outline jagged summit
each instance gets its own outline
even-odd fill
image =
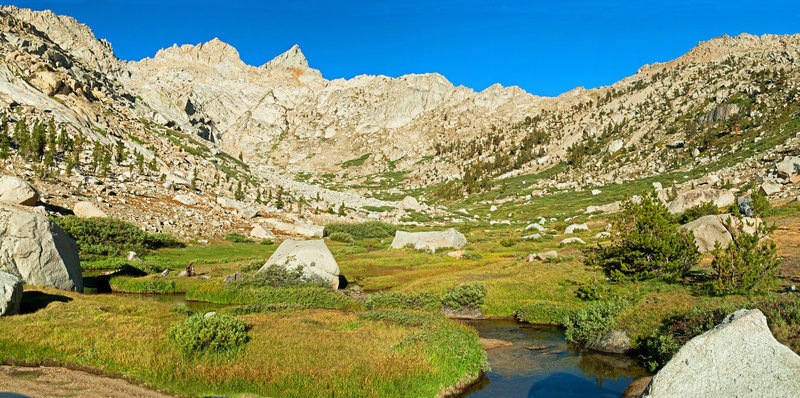
[[[190,62],[199,62],[211,65],[224,64],[236,66],[243,66],[244,64],[241,60],[238,51],[231,45],[222,41],[218,37],[207,42],[194,45],[186,44],[179,46],[176,44],[169,48],[159,50],[153,58],[155,60],[164,60],[169,59]]]
[[[295,44],[290,49],[261,66],[260,69],[269,70],[281,68],[308,68],[308,63],[306,58],[300,49],[299,45]]]

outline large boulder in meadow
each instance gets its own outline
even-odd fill
[[[580,231],[587,231],[589,230],[588,226],[584,223],[580,224],[572,224],[565,228],[565,234],[571,234]]]
[[[0,202],[4,202],[18,204],[28,206],[33,206],[38,202],[40,197],[38,192],[28,183],[24,180],[15,176],[2,176],[0,179]]]
[[[259,270],[259,272],[263,271],[275,265],[294,270],[301,266],[305,276],[319,278],[330,284],[333,289],[338,288],[340,271],[337,262],[323,240],[314,240],[298,241],[287,239],[281,243],[281,244],[268,260]]]
[[[82,270],[79,261],[77,244],[66,232],[44,215],[33,213],[23,206],[0,203],[0,270],[21,277],[26,284],[47,286],[63,290],[83,292]]]
[[[765,317],[759,310],[742,309],[731,314],[713,329],[691,339],[674,356],[654,377],[641,396],[648,398],[717,397],[794,397],[800,395],[800,357],[789,348],[781,344],[772,336]]]
[[[76,203],[73,208],[73,211],[76,216],[80,218],[104,218],[109,216],[105,212],[92,203],[87,201],[82,201]]]
[[[412,247],[417,250],[425,250],[430,252],[434,252],[438,249],[443,248],[454,248],[459,249],[467,244],[467,240],[463,234],[452,228],[443,231],[413,232],[397,231],[390,247],[396,249],[407,247]]]
[[[13,315],[19,313],[23,290],[23,282],[21,278],[15,275],[4,272],[0,272],[0,315]]]
[[[716,242],[720,243],[721,248],[727,248],[732,241],[732,237],[728,229],[724,219],[731,216],[727,214],[722,215],[707,215],[685,224],[678,228],[690,231],[693,235],[697,246],[700,252],[703,253],[714,250]]]
[[[680,193],[669,205],[669,211],[674,214],[682,213],[691,208],[708,202],[712,202],[718,207],[724,207],[735,203],[735,198],[733,193],[729,190],[725,189],[703,188],[700,188]]]

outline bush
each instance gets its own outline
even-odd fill
[[[469,260],[479,260],[483,258],[484,257],[480,254],[475,252],[468,251],[466,251],[462,254],[462,258]]]
[[[377,221],[368,221],[370,222],[356,223],[336,223],[328,224],[324,227],[329,236],[338,232],[349,234],[353,239],[365,239],[372,238],[379,239],[393,236],[397,230],[396,226]]]
[[[597,339],[614,330],[617,325],[616,318],[627,305],[627,301],[617,298],[608,300],[593,302],[569,316],[566,321],[566,329],[565,336],[567,340],[584,344],[588,343]]]
[[[700,218],[704,216],[709,215],[717,214],[719,210],[717,206],[712,202],[706,202],[690,208],[683,213],[677,216],[676,219],[679,224],[685,224]]]
[[[344,232],[337,232],[330,233],[328,236],[330,240],[348,243],[350,243],[354,242],[354,240],[352,236],[348,233]]]
[[[401,293],[388,293],[384,294],[380,293],[376,294],[370,296],[366,303],[367,309],[392,308],[414,309],[425,310],[429,310],[434,311],[440,309],[442,301],[439,295],[429,292],[424,292],[420,293],[413,293],[409,294]]]
[[[586,264],[590,266],[600,266],[611,278],[640,280],[657,277],[672,280],[685,275],[701,258],[691,233],[677,229],[677,225],[665,205],[652,194],[646,194],[638,204],[630,199],[624,200],[622,212],[612,221],[614,226],[620,233],[616,241],[606,248],[599,247],[586,250]]]
[[[131,250],[140,254],[165,247],[179,247],[183,246],[172,235],[158,233],[153,234],[143,231],[133,224],[115,218],[79,218],[75,216],[53,217],[52,220],[77,242],[81,255],[117,256]]]
[[[208,317],[199,314],[194,315],[170,328],[168,335],[184,354],[190,354],[204,352],[210,352],[215,353],[228,351],[238,348],[247,341],[246,325],[240,319],[226,315],[216,315]]]
[[[454,287],[442,296],[442,305],[455,309],[466,308],[478,308],[484,304],[487,290],[484,284],[480,283],[471,283],[467,284],[461,284]]]
[[[225,235],[225,239],[228,241],[235,243],[252,243],[254,242],[250,239],[241,234],[234,232],[232,232]]]
[[[516,240],[510,238],[508,239],[504,239],[500,241],[501,246],[506,247],[512,247],[516,244]]]
[[[767,227],[763,221],[754,226],[753,233],[744,232],[745,223],[754,223],[754,220],[741,217],[737,217],[733,223],[735,227],[731,233],[733,240],[726,249],[722,249],[717,241],[716,248],[713,252],[714,258],[712,265],[713,274],[712,287],[715,293],[719,295],[734,294],[748,294],[755,290],[763,289],[771,284],[782,259],[777,257],[777,251],[775,243],[771,240],[765,239],[775,227]]]

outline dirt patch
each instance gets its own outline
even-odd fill
[[[131,383],[123,379],[105,377],[80,371],[57,367],[32,367],[0,366],[0,397],[4,391],[19,394],[26,396],[46,398],[79,397],[121,397],[162,398],[171,397]]]

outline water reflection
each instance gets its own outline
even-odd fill
[[[496,348],[487,351],[489,362],[492,368],[481,383],[476,384],[466,395],[474,397],[619,397],[633,379],[647,374],[642,369],[636,366],[631,359],[621,356],[609,356],[596,353],[581,353],[571,348],[565,341],[563,330],[554,327],[521,325],[509,320],[492,320],[488,321],[468,321],[469,324],[477,329],[481,337],[509,341],[514,345]]]

